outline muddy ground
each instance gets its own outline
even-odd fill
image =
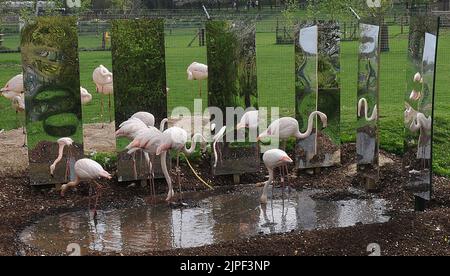
[[[413,213],[413,197],[403,190],[405,179],[402,177],[399,158],[390,154],[382,153],[381,179],[379,196],[392,202],[391,221],[385,224],[367,225],[357,225],[353,227],[334,229],[295,232],[284,234],[261,236],[190,249],[178,249],[160,252],[148,252],[144,255],[368,255],[366,249],[369,243],[380,243],[382,255],[450,255],[450,187],[450,180],[442,177],[435,177],[434,197],[427,211],[423,213]],[[0,251],[0,255],[39,255],[47,253],[26,247],[17,240],[20,231],[37,219],[47,215],[87,208],[88,201],[86,185],[81,185],[77,191],[68,193],[66,198],[61,198],[52,187],[40,188],[32,188],[24,176],[26,170],[0,178]],[[296,188],[319,188],[329,190],[320,197],[332,200],[339,200],[349,196],[346,188],[353,187],[364,188],[355,173],[355,145],[343,145],[343,163],[341,167],[323,169],[319,174],[314,176],[303,174],[291,178],[291,184]],[[150,190],[136,183],[128,183],[119,185],[114,181],[104,182],[105,188],[99,205],[102,209],[134,206],[143,202],[151,203]],[[210,173],[210,161],[209,157],[196,163],[196,168],[204,179],[210,180],[216,186],[232,184],[232,177],[213,177]],[[183,166],[182,178],[184,189],[195,190],[205,190],[205,186],[198,181],[188,167]],[[242,183],[255,183],[265,180],[266,170],[262,167],[260,173],[241,176]],[[164,181],[158,180],[156,184],[160,193],[166,193],[166,185]]]

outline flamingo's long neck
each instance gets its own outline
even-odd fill
[[[167,199],[165,200],[170,200],[173,194],[173,190],[171,178],[168,171],[167,166],[167,151],[165,151],[161,153],[161,167],[167,183],[168,185],[168,190],[169,190]]]
[[[427,131],[431,129],[431,118],[432,117],[428,118],[422,113],[418,113],[413,120],[411,125],[410,128],[411,131],[414,132],[418,131],[419,129],[422,131]]]
[[[301,133],[300,130],[296,135],[296,137],[299,139],[304,139],[310,136],[313,130],[314,120],[317,115],[317,112],[312,112],[314,113],[311,113],[308,119],[308,124],[307,129],[305,133]]]
[[[164,132],[166,123],[168,123],[168,119],[166,118],[165,118],[161,121],[160,126],[160,131],[163,132]]]
[[[378,116],[377,105],[374,106],[374,109],[372,115],[369,117],[368,111],[369,109],[367,100],[365,98],[361,98],[358,104],[358,115],[361,116],[361,109],[364,108],[364,115],[366,120],[368,121],[372,121],[376,120]]]
[[[269,177],[268,181],[265,182],[262,195],[261,198],[261,200],[264,204],[267,200],[267,196],[268,190],[269,185],[273,182],[274,178],[274,172],[272,168],[268,168],[269,173]]]
[[[68,183],[62,186],[62,190],[61,192],[63,196],[65,192],[70,188],[77,186],[80,182],[80,180],[78,176],[76,176],[75,180]]]
[[[59,153],[57,159],[53,162],[52,166],[53,166],[57,167],[56,166],[62,159],[64,151],[65,144],[59,144]]]
[[[206,139],[199,133],[198,133],[193,136],[190,148],[188,150],[185,146],[184,149],[185,150],[183,150],[185,154],[190,155],[194,153],[195,151],[197,142],[200,142],[200,140],[206,141]]]

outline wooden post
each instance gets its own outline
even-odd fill
[[[233,183],[236,185],[240,184],[240,175],[238,174],[234,174],[233,177]]]

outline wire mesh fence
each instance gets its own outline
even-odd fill
[[[295,94],[294,49],[291,33],[284,18],[280,14],[268,13],[223,13],[213,19],[232,19],[255,20],[257,25],[256,41],[257,45],[257,67],[259,99],[259,107],[280,107],[280,116],[295,116]],[[202,36],[198,34],[203,29],[206,18],[202,12],[183,11],[167,12],[141,15],[141,17],[165,17],[165,29],[167,84],[169,89],[168,104],[168,112],[178,106],[185,106],[192,110],[194,106],[193,100],[197,90],[196,84],[187,81],[186,68],[194,61],[206,63],[206,47],[201,44]],[[381,89],[380,93],[381,139],[381,147],[390,150],[398,152],[402,149],[404,99],[406,91],[406,68],[408,44],[408,16],[399,12],[385,17],[388,33],[388,50],[381,54]],[[92,70],[99,64],[111,67],[110,42],[107,33],[111,30],[110,23],[111,19],[126,18],[135,18],[136,15],[111,14],[105,15],[88,14],[80,16],[78,25],[80,54],[81,85],[96,91],[91,79]],[[358,43],[358,22],[354,20],[340,22],[342,35],[341,50],[341,125],[343,141],[353,141],[355,136],[356,107]],[[443,127],[436,130],[438,139],[443,139],[450,129],[444,119],[449,118],[450,96],[448,85],[450,78],[450,19],[450,15],[446,13],[435,13],[442,16],[438,55],[436,93],[436,120],[442,122]],[[2,25],[2,50],[17,50],[20,43],[19,35],[21,22],[12,19]],[[0,54],[0,69],[13,68],[20,72],[20,54]],[[5,83],[7,77],[3,69],[0,75],[0,82]],[[203,93],[203,108],[207,107],[207,93]],[[203,83],[205,92],[207,86]]]

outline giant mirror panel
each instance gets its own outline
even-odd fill
[[[62,183],[74,178],[74,171],[73,167],[76,160],[83,156],[83,141],[78,52],[78,43],[76,23],[76,17],[38,17],[35,22],[27,24],[22,31],[21,46],[26,110],[26,120],[29,154],[31,185],[37,185]]]
[[[299,123],[300,131],[306,137],[297,141],[296,150],[296,165],[298,169],[305,169],[334,166],[340,163],[340,82],[339,78],[340,66],[340,30],[338,24],[334,22],[319,22],[318,24],[302,23],[297,28],[295,39],[296,91],[296,117]],[[327,117],[326,122],[320,120],[320,116],[315,115],[316,110],[324,113]]]
[[[155,125],[158,129],[160,124],[167,116],[167,101],[165,55],[164,30],[164,19],[137,19],[135,20],[113,20],[112,25],[112,51],[114,79],[116,129],[119,129],[120,124],[126,121],[134,114],[141,111],[149,112],[155,116]],[[142,151],[129,155],[126,147],[130,142],[130,137],[118,137],[116,142],[118,154],[118,177],[119,181],[143,180],[149,178],[149,171]],[[162,176],[159,158],[151,157],[156,178]]]
[[[360,28],[361,35],[360,40],[358,72],[357,111],[357,135],[356,139],[357,155],[358,172],[361,177],[367,181],[368,189],[376,189],[375,185],[379,178],[379,162],[378,158],[379,150],[379,122],[378,118],[379,110],[379,69],[380,63],[379,36],[380,30],[379,26],[361,23]]]
[[[435,75],[438,36],[439,28],[439,18],[431,16],[419,15],[411,17],[408,53],[407,86],[407,90],[405,94],[405,153],[403,163],[405,174],[408,178],[407,188],[418,198],[425,200],[430,200],[432,184],[432,160],[433,122]]]
[[[237,130],[237,125],[243,112],[237,115],[226,114],[227,108],[241,108],[241,110],[258,109],[257,73],[256,68],[256,24],[252,21],[210,21],[206,23],[207,39],[208,83],[208,107],[218,107],[224,115],[221,122],[218,122],[219,118],[215,117],[212,121],[216,121],[218,126],[224,125],[228,122],[233,122],[233,126],[229,126],[223,138],[215,146],[218,153],[213,155],[213,174],[218,175],[240,174],[259,171],[260,150],[256,140],[256,133],[250,129]],[[241,135],[242,131],[245,131],[245,141]]]

